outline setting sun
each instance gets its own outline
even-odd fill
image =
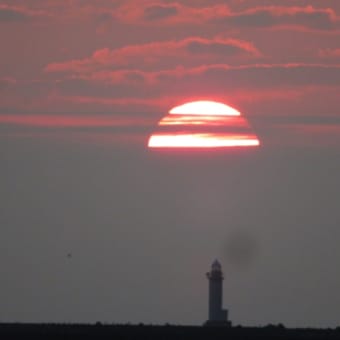
[[[211,101],[195,101],[175,107],[169,111],[169,114],[162,118],[158,124],[158,130],[150,136],[148,144],[149,148],[212,148],[235,147],[245,147],[260,146],[260,141],[252,131],[246,119],[241,116],[240,112],[225,104]]]

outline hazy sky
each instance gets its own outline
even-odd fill
[[[340,272],[338,263],[340,234],[340,2],[336,0],[302,1],[255,0],[251,1],[165,0],[0,0],[0,37],[1,41],[0,74],[0,269],[0,321],[110,322],[202,324],[206,319],[208,283],[205,274],[214,258],[220,258],[225,273],[224,302],[233,323],[247,325],[282,323],[288,326],[340,326]],[[174,106],[196,99],[217,100],[235,107],[248,119],[263,145],[255,150],[163,152],[146,150],[147,139],[159,120]]]

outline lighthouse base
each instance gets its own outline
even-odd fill
[[[210,310],[209,317],[209,318],[205,323],[206,326],[218,326],[231,327],[231,321],[228,320],[228,310],[224,309],[219,309],[221,310]]]
[[[231,321],[225,320],[218,321],[216,320],[208,320],[202,325],[212,327],[231,327],[232,325]]]

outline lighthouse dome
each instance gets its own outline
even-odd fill
[[[214,271],[221,271],[222,268],[220,262],[216,259],[212,264],[211,269]]]

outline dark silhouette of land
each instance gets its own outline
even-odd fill
[[[333,329],[288,329],[281,325],[271,325],[259,328],[235,326],[237,327],[219,327],[197,326],[180,326],[166,325],[162,326],[146,325],[141,324],[137,325],[109,325],[98,323],[93,325],[87,324],[16,324],[18,323],[6,324],[0,324],[0,339],[47,339],[51,340],[64,339],[151,339],[164,340],[171,339],[182,340],[187,340],[191,339],[196,340],[212,340],[216,339],[241,340],[266,339],[275,340],[331,340],[340,339],[340,327]]]

